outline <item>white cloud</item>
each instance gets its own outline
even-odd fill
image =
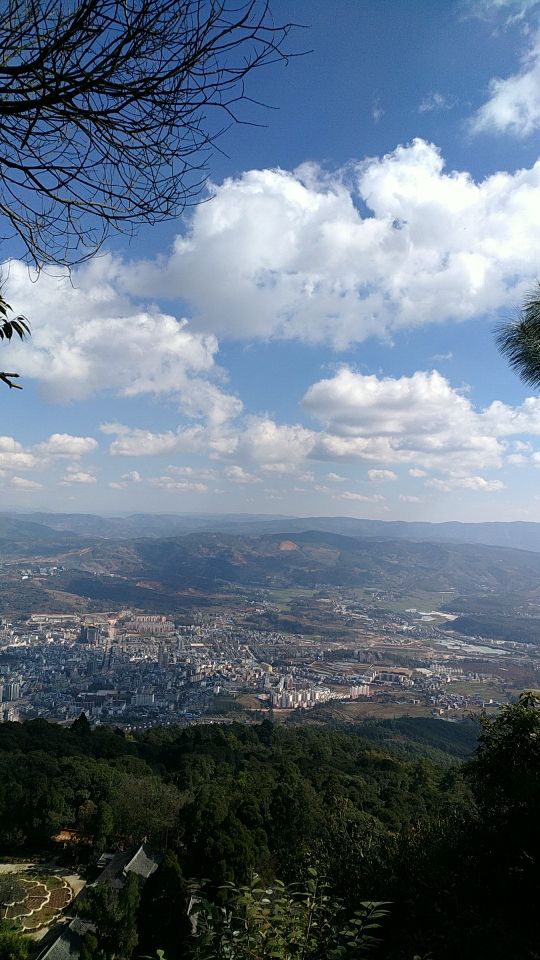
[[[373,375],[361,375],[344,366],[334,377],[314,383],[306,393],[303,403],[308,412],[322,423],[326,433],[319,435],[317,448],[336,458],[375,460],[388,463],[412,463],[422,470],[433,468],[449,471],[459,469],[463,474],[475,469],[501,466],[504,447],[497,435],[500,420],[507,426],[514,418],[513,432],[518,433],[523,428],[517,426],[518,415],[510,408],[495,412],[492,405],[487,411],[477,413],[468,398],[456,390],[437,372],[417,372],[411,377],[380,379]]]
[[[341,483],[346,482],[347,478],[336,473],[332,472],[331,472],[327,474],[327,478],[332,482],[337,483]]]
[[[153,486],[168,492],[202,493],[207,491],[208,487],[203,483],[178,480],[166,475],[157,477],[149,478],[148,483]]]
[[[528,136],[540,127],[540,32],[539,30],[519,72],[504,79],[496,78],[490,82],[488,99],[475,114],[470,125],[473,133],[490,132],[508,133],[520,137]]]
[[[6,278],[6,292],[11,302],[32,321],[32,337],[23,344],[12,342],[5,348],[10,361],[23,377],[37,379],[49,400],[80,400],[104,391],[130,397],[147,394],[176,397],[184,413],[189,417],[206,419],[218,425],[241,412],[242,404],[238,398],[227,393],[215,380],[223,381],[224,375],[215,362],[218,346],[215,336],[191,331],[185,319],[178,320],[153,306],[135,304],[121,289],[127,268],[114,258],[104,255],[73,271],[71,280],[62,270],[54,277],[43,273],[32,283],[25,265],[17,261],[5,264],[2,271]]]
[[[217,471],[212,469],[187,466],[181,466],[169,465],[167,469],[169,473],[191,480],[206,481],[210,481],[218,479],[219,475]]]
[[[110,448],[112,456],[158,456],[191,453],[230,463],[220,472],[206,467],[168,466],[164,485],[180,481],[206,482],[221,477],[237,483],[254,483],[259,479],[257,472],[279,476],[292,475],[296,482],[314,482],[313,474],[305,470],[309,461],[364,462],[370,466],[367,476],[372,483],[396,480],[394,466],[405,465],[411,478],[423,479],[430,470],[448,475],[450,488],[495,490],[500,482],[482,479],[483,472],[530,461],[531,443],[519,438],[524,435],[540,435],[540,398],[531,397],[515,408],[496,400],[484,409],[475,407],[465,387],[457,390],[438,371],[418,371],[409,377],[387,378],[361,374],[343,365],[333,376],[312,384],[301,401],[304,409],[318,424],[318,430],[299,424],[280,424],[267,416],[243,416],[239,421],[200,425],[157,433],[116,423],[103,424],[102,431],[113,438]],[[329,494],[348,478],[334,471],[327,473],[327,481],[334,486],[320,487],[317,491]],[[432,486],[441,489],[439,478]]]
[[[506,463],[513,466],[521,466],[527,464],[527,457],[523,454],[518,453],[516,454],[511,454],[506,457]]]
[[[372,469],[368,470],[368,479],[373,482],[388,481],[392,481],[397,480],[397,474],[391,470],[377,469]]]
[[[456,102],[455,98],[446,96],[436,91],[434,91],[425,97],[418,106],[418,112],[421,113],[446,111],[452,109],[456,106]]]
[[[120,481],[111,482],[107,485],[113,489],[126,489],[130,484],[142,482],[142,478],[139,472],[134,470],[121,475]]]
[[[25,446],[14,438],[7,436],[0,436],[0,476],[6,473],[32,470],[44,472],[55,460],[71,459],[75,464],[79,463],[80,457],[97,449],[97,442],[91,437],[81,437],[57,433],[51,435],[47,440],[31,446]],[[79,466],[68,466],[68,471],[77,471]],[[33,486],[26,489],[35,489]]]
[[[464,477],[452,477],[443,479],[433,478],[425,481],[425,485],[436,489],[443,492],[450,492],[457,489],[460,489],[477,492],[497,492],[505,488],[504,482],[497,480],[488,480],[480,476],[468,476]]]
[[[469,318],[517,303],[539,267],[536,252],[540,244],[540,163],[514,173],[497,173],[477,183],[467,172],[445,171],[443,157],[434,145],[419,139],[388,154],[349,165],[346,172],[331,175],[310,163],[293,172],[282,170],[251,170],[214,188],[213,202],[197,206],[185,235],[178,237],[169,260],[126,266],[124,283],[144,295],[183,297],[193,313],[192,330],[247,340],[269,337],[328,343],[341,348],[370,336],[386,337],[394,330]],[[371,215],[362,217],[360,208],[366,205]]]
[[[448,361],[453,359],[453,354],[450,350],[449,352],[442,354],[437,354],[433,355],[430,359],[435,362],[441,362]]]
[[[376,124],[381,120],[385,112],[381,106],[381,102],[380,97],[376,95],[373,99],[372,104],[372,115],[373,119]]]
[[[510,24],[526,17],[528,13],[538,6],[540,0],[466,0],[465,5],[466,12],[470,15],[482,18],[489,18],[500,13],[509,13],[505,24]]]
[[[421,498],[417,497],[418,496],[400,494],[398,498],[400,502],[409,503],[417,503],[421,502]]]
[[[260,478],[248,472],[238,465],[232,465],[234,466],[227,467],[224,472],[226,478],[233,483],[242,484],[252,484],[261,482]]]
[[[97,480],[96,476],[92,473],[88,471],[80,470],[75,467],[68,467],[66,473],[60,482],[64,485],[79,484],[95,484]]]
[[[98,447],[98,443],[94,438],[88,437],[73,436],[69,434],[54,433],[46,441],[37,445],[36,451],[46,457],[52,456],[77,458],[88,453],[94,452]]]
[[[189,435],[190,442],[185,443],[185,449],[196,449],[198,440],[202,435],[201,428],[196,427],[184,432],[180,431],[176,432],[170,431],[159,434],[137,428],[130,428],[122,424],[114,423],[101,424],[100,429],[104,434],[117,436],[110,446],[110,454],[128,456],[154,456],[179,450],[182,445],[182,437],[186,442]]]
[[[337,499],[347,501],[374,502],[382,502],[385,498],[381,495],[366,496],[352,491],[344,491],[338,494],[333,494],[333,499]]]
[[[35,469],[38,465],[38,461],[34,454],[23,447],[23,445],[10,436],[0,436],[0,469],[3,471],[13,469]]]
[[[294,425],[278,425],[271,418],[251,416],[247,418],[245,428],[238,437],[236,447],[238,453],[257,464],[282,463],[289,463],[293,465],[303,461],[310,453],[313,447],[315,438],[313,431],[309,430],[298,424]]]
[[[10,486],[18,490],[30,492],[40,489],[42,489],[42,484],[35,481],[17,476],[13,476],[10,480]]]
[[[290,474],[294,474],[296,471],[296,465],[283,462],[273,462],[268,463],[262,463],[260,466],[261,471],[284,476]]]

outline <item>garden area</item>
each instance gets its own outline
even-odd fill
[[[8,873],[0,876],[0,920],[6,920],[16,924],[24,931],[29,933],[38,931],[49,926],[57,920],[71,901],[73,894],[72,889],[66,880],[56,875],[42,874],[36,875],[17,873]]]

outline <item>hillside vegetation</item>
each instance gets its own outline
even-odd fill
[[[382,942],[371,945],[370,956],[393,960],[469,958],[534,958],[538,937],[537,899],[539,888],[540,717],[535,699],[525,698],[493,719],[484,719],[479,751],[464,764],[458,758],[471,749],[474,728],[435,721],[409,721],[360,725],[351,730],[242,724],[156,729],[134,737],[107,728],[92,730],[83,716],[69,730],[40,721],[0,725],[0,850],[4,856],[51,856],[53,834],[68,827],[78,839],[63,855],[92,876],[93,864],[104,849],[122,849],[145,838],[168,854],[139,903],[133,890],[116,904],[119,942],[113,950],[107,911],[114,906],[108,895],[96,893],[87,906],[97,930],[87,944],[85,957],[127,960],[165,948],[168,960],[184,957],[246,956],[243,934],[261,910],[272,911],[272,928],[281,945],[278,953],[259,943],[260,925],[253,928],[255,956],[297,957],[283,910],[301,920],[305,896],[324,912],[324,926],[304,955],[312,958],[361,956],[373,900],[387,903],[371,930]],[[188,882],[203,885],[207,906],[196,938],[184,919]],[[256,887],[273,890],[262,904]],[[236,952],[222,953],[231,936]],[[299,887],[276,887],[276,878]],[[219,912],[226,901],[233,912]]]

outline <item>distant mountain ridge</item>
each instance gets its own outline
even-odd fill
[[[540,552],[540,523],[522,521],[470,523],[451,521],[441,523],[374,520],[348,517],[297,517],[239,514],[134,514],[126,516],[106,517],[89,514],[67,514],[45,513],[12,514],[2,513],[0,517],[0,538],[5,529],[15,530],[13,524],[30,523],[53,530],[73,533],[78,536],[121,540],[145,537],[168,537],[200,532],[232,533],[242,535],[281,534],[285,535],[313,530],[355,537],[379,537],[420,541],[474,543]]]
[[[166,538],[143,538],[127,541],[99,541],[70,557],[70,567],[93,574],[125,578],[139,582],[154,582],[173,592],[193,588],[205,591],[225,589],[227,585],[252,587],[291,586],[352,586],[410,591],[420,587],[429,592],[457,592],[466,594],[479,591],[534,593],[540,589],[540,554],[516,549],[473,544],[354,537],[328,532],[311,530],[290,535],[285,541],[281,534],[245,535],[226,533],[198,533]]]
[[[478,536],[530,542],[534,533],[540,538],[540,524],[415,524],[334,518],[192,518],[199,524],[211,521],[213,529],[186,532],[190,517],[178,517],[181,532],[171,536],[174,517],[153,517],[102,518],[92,515],[36,515],[61,527],[57,530],[40,522],[0,514],[0,562],[52,561],[64,569],[49,582],[13,580],[8,568],[4,588],[3,606],[26,610],[47,604],[49,609],[65,603],[71,610],[69,596],[92,602],[134,605],[139,608],[165,611],[197,604],[207,605],[216,595],[230,598],[254,589],[287,589],[293,586],[311,589],[352,588],[378,592],[395,591],[401,596],[413,596],[419,590],[439,596],[434,602],[447,604],[447,609],[465,618],[464,631],[477,633],[488,620],[502,639],[517,632],[516,624],[506,618],[520,617],[528,633],[540,637],[540,620],[535,617],[540,601],[540,543],[535,551],[478,541]],[[475,536],[475,542],[460,542],[450,536]],[[143,528],[144,535],[127,537],[128,532]],[[166,523],[168,536],[158,535]],[[335,532],[344,526],[354,533]],[[78,525],[80,533],[64,528]],[[82,532],[101,530],[102,536]],[[318,525],[334,529],[313,529]],[[220,522],[228,528],[220,532]]]

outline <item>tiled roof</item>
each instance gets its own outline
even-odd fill
[[[39,955],[38,960],[78,960],[80,953],[83,938],[86,932],[94,930],[94,926],[89,922],[75,917],[62,931],[55,941]]]

